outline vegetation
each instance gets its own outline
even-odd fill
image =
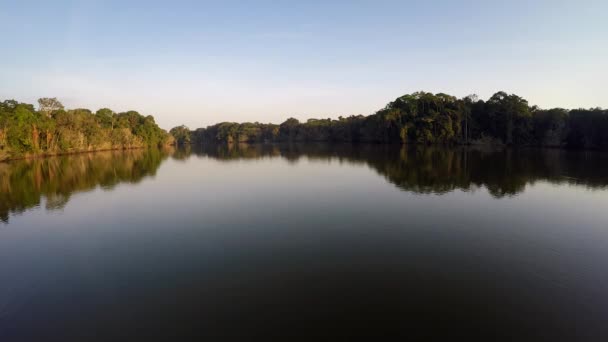
[[[427,144],[489,144],[523,146],[542,146],[599,149],[608,149],[608,110],[596,109],[582,109],[572,110],[558,109],[542,110],[535,106],[530,106],[526,100],[516,95],[498,92],[487,101],[480,100],[474,95],[459,99],[450,95],[418,92],[398,98],[373,115],[340,117],[336,120],[328,119],[310,119],[303,124],[293,117],[280,124],[240,123],[225,122],[191,131],[189,139],[195,143],[284,142],[316,141]]]
[[[173,138],[156,124],[152,116],[144,116],[135,111],[116,113],[107,108],[101,109],[94,113],[87,109],[65,110],[62,104],[55,98],[43,98],[38,101],[40,110],[35,109],[33,105],[10,100],[0,102],[0,160],[17,158],[33,155],[44,155],[101,150],[139,148],[149,146],[158,146],[172,143]]]
[[[568,110],[558,108],[545,110],[529,105],[526,100],[516,95],[499,92],[486,101],[470,96],[460,99],[450,95],[419,92],[399,97],[373,115],[341,117],[337,119],[309,119],[305,124],[291,117],[281,124],[243,123],[225,122],[191,131],[185,126],[175,127],[168,133],[158,127],[152,116],[144,116],[134,111],[115,113],[106,107],[94,113],[86,109],[65,110],[63,105],[55,98],[42,98],[38,100],[39,108],[12,100],[0,101],[0,161],[34,155],[47,155],[88,151],[149,147],[176,143],[180,145],[218,143],[283,142],[353,142],[456,145],[454,144],[488,144],[522,146],[542,146],[596,149],[608,149],[608,111],[599,108]]]
[[[184,145],[189,145],[191,142],[191,135],[189,130],[186,126],[182,125],[183,126],[178,126],[171,129],[170,133],[175,140],[175,144],[183,146]]]

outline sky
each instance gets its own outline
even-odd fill
[[[483,100],[500,90],[520,95],[541,108],[558,107],[569,108],[608,107],[608,0],[422,1],[229,1],[65,1],[0,0],[0,100],[9,99],[32,103],[41,97],[57,97],[68,108],[110,108],[116,111],[136,110],[145,115],[154,115],[160,126],[167,129],[183,123],[193,129],[224,121],[281,122],[290,116],[301,120],[373,113],[400,95],[422,90],[435,93],[442,92],[461,97],[476,93]]]

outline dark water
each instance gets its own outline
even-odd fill
[[[0,252],[0,341],[183,340],[192,334],[213,341],[281,338],[292,339],[338,340],[352,336],[475,337],[493,340],[606,340],[608,336],[608,155],[601,153],[552,150],[488,151],[469,149],[413,148],[308,144],[288,146],[219,146],[198,150],[105,152],[0,164]]]

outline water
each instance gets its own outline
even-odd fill
[[[282,337],[288,339],[332,339],[351,336],[463,336],[510,340],[606,340],[608,332],[608,154],[554,150],[493,150],[308,144],[304,145],[241,145],[182,150],[108,152],[0,163],[0,298],[0,341],[138,340],[179,339],[192,335],[218,340]]]

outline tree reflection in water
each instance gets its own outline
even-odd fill
[[[23,212],[30,208],[40,206],[41,201],[44,197],[44,205],[47,210],[61,209],[65,206],[73,193],[89,191],[99,187],[105,190],[111,190],[120,183],[128,183],[135,184],[149,176],[154,176],[162,161],[172,153],[172,149],[133,149],[135,150],[97,152],[27,160],[19,160],[6,163],[0,163],[0,220],[8,223],[9,215]]]
[[[466,147],[406,146],[364,144],[360,145],[341,144],[305,143],[301,144],[233,144],[198,146],[176,149],[154,149],[101,152],[0,163],[0,220],[8,222],[9,216],[40,205],[43,198],[45,209],[50,210],[63,208],[73,193],[92,190],[98,187],[108,191],[121,183],[137,183],[149,176],[154,176],[160,165],[168,156],[177,161],[184,161],[193,156],[203,156],[223,161],[270,158],[283,158],[292,163],[304,158],[314,162],[335,160],[346,163],[367,165],[403,191],[426,194],[444,194],[455,190],[470,191],[485,187],[494,198],[516,195],[524,190],[527,185],[540,181],[581,186],[593,189],[605,189],[608,185],[608,154],[601,152],[548,149],[486,149]]]

